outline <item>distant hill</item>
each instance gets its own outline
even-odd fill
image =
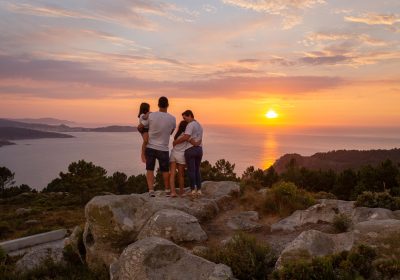
[[[137,131],[137,128],[132,126],[110,126],[95,128],[73,127],[64,124],[58,125],[51,125],[39,123],[29,123],[18,121],[7,119],[0,119],[0,127],[13,127],[24,128],[43,131],[52,132],[110,132],[132,132]]]
[[[62,120],[53,118],[39,118],[35,119],[31,118],[26,118],[22,119],[9,119],[11,120],[19,122],[28,123],[42,124],[51,125],[60,125],[62,124],[72,126],[76,126],[77,124],[77,123],[70,121],[66,120]]]
[[[8,145],[15,145],[15,143],[5,140],[0,140],[0,147]]]
[[[50,138],[74,138],[71,135],[58,133],[41,131],[30,129],[15,127],[0,127],[0,139],[9,140],[33,139]]]
[[[286,168],[293,158],[298,166],[313,170],[326,170],[331,169],[337,171],[341,171],[348,168],[356,169],[362,166],[370,164],[374,166],[388,159],[392,160],[393,162],[400,163],[400,149],[396,148],[389,150],[369,150],[365,151],[353,150],[342,150],[332,151],[325,153],[317,153],[311,156],[302,156],[298,154],[286,154],[276,161],[273,166],[278,173],[282,173]]]

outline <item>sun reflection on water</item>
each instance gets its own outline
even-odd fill
[[[271,133],[268,133],[265,137],[263,145],[262,161],[261,164],[262,168],[265,169],[269,168],[274,163],[278,156],[278,143],[277,143],[275,134]]]

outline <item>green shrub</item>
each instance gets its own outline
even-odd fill
[[[350,217],[345,214],[341,213],[336,215],[335,216],[333,220],[333,225],[337,233],[347,232],[350,227],[352,223],[352,221]]]
[[[298,188],[296,185],[290,182],[279,182],[270,189],[265,193],[264,208],[266,212],[278,214],[281,216],[285,216],[289,215],[296,210],[302,210],[307,208],[315,204],[315,200],[310,193]]]
[[[376,253],[374,249],[367,246],[361,245],[348,252],[345,251],[337,254],[321,257],[314,257],[311,261],[299,260],[295,260],[285,263],[281,269],[273,272],[270,279],[281,280],[291,279],[304,280],[313,279],[318,280],[333,279],[331,280],[342,279],[375,279],[374,276],[375,269],[372,263],[376,258]]]
[[[239,279],[266,279],[273,269],[276,261],[276,258],[270,247],[258,243],[256,239],[248,234],[240,233],[234,235],[232,239],[226,244],[222,246],[211,248],[202,254],[201,256],[213,262],[227,264],[232,270],[234,275]]]
[[[0,264],[5,262],[5,261],[7,257],[7,255],[4,249],[0,246]]]
[[[400,210],[400,197],[397,197],[391,196],[389,192],[364,192],[358,196],[355,205],[358,207],[382,208],[385,208],[393,210]]]
[[[319,191],[321,192],[314,193],[312,194],[315,199],[337,199],[337,197],[333,194],[329,192]]]
[[[381,277],[381,279],[398,279],[400,275],[400,260],[398,259],[379,259],[374,262],[374,266]]]

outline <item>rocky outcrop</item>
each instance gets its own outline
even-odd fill
[[[300,259],[298,258],[306,259],[310,258],[314,256],[321,256],[336,253],[345,250],[350,250],[354,243],[354,233],[329,234],[325,233],[315,230],[309,230],[301,233],[297,238],[287,245],[287,246],[282,252],[276,264],[276,267],[280,267],[284,263],[290,260]]]
[[[245,212],[241,212],[236,215],[229,218],[227,222],[227,226],[233,230],[252,231],[256,230],[262,227],[262,225],[256,222],[259,220],[259,216],[257,212],[255,211],[247,211]]]
[[[332,222],[334,216],[339,213],[348,215],[352,222],[352,227],[349,232],[338,234],[329,234],[314,230],[304,231],[285,247],[281,254],[276,265],[278,267],[287,261],[292,259],[307,258],[331,254],[345,250],[349,250],[354,246],[361,244],[369,245],[378,249],[383,248],[386,250],[393,245],[390,240],[392,236],[397,236],[400,232],[400,221],[396,212],[387,209],[379,208],[371,208],[361,207],[353,208],[353,203],[336,200],[322,200],[320,204],[315,205],[304,211],[297,211],[292,215],[273,225],[271,230],[283,230],[292,231],[300,228],[308,223],[317,223],[321,221],[328,222]],[[384,242],[388,239],[388,245]]]
[[[198,280],[223,280],[234,279],[230,268],[224,265],[213,263],[192,254],[184,248],[180,247],[168,240],[156,237],[151,237],[140,240],[129,246],[124,250],[118,260],[112,264],[110,270],[111,280],[135,279],[146,280],[182,279],[183,280],[189,279]]]
[[[309,208],[305,210],[299,210],[295,211],[292,215],[272,225],[271,226],[271,231],[277,231],[281,230],[286,231],[293,231],[302,226],[311,223],[315,223],[322,222],[331,223],[337,214],[345,214],[351,217],[354,207],[354,201],[348,201],[328,199],[321,199],[319,204],[314,205]]]
[[[193,241],[204,241],[207,239],[207,235],[201,227],[196,217],[186,213],[179,210],[171,209],[165,209],[157,212],[152,216],[144,227],[138,235],[138,239],[143,239],[148,237],[155,236],[167,239],[172,241],[176,243],[182,242]]]
[[[209,220],[216,216],[221,209],[228,207],[234,195],[238,193],[240,189],[237,182],[205,182],[203,186],[203,197],[195,200],[188,198],[170,198],[157,194],[157,197],[151,198],[147,194],[115,195],[98,196],[92,199],[85,207],[86,224],[84,234],[84,242],[87,254],[86,259],[89,265],[108,265],[115,261],[125,247],[141,238],[147,237],[152,235],[165,237],[178,242],[196,240],[204,240],[206,236],[198,223]],[[189,235],[189,228],[197,232]],[[159,220],[161,214],[163,218]]]

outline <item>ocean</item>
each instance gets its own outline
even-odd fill
[[[247,167],[252,166],[265,169],[271,165],[281,156],[287,153],[296,153],[306,156],[319,152],[324,152],[344,149],[348,150],[391,149],[400,147],[400,128],[300,128],[284,129],[263,127],[246,127],[204,126],[204,153],[203,160],[208,160],[213,164],[220,159],[225,159],[234,164],[237,175],[241,175]],[[14,141],[17,145],[0,147],[0,166],[5,166],[15,173],[16,184],[26,184],[38,190],[42,189],[61,172],[66,172],[70,163],[82,159],[92,162],[105,168],[110,176],[115,171],[125,172],[128,176],[141,174],[145,173],[145,167],[140,158],[140,152],[142,139],[139,133],[115,133],[78,132],[70,134],[76,138],[24,140]]]

